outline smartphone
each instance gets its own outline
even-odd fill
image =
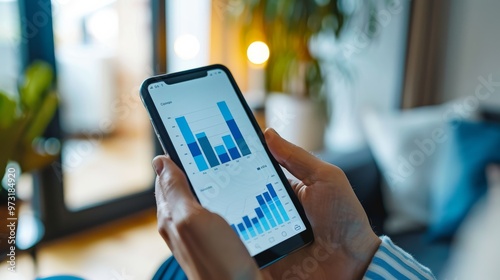
[[[240,238],[261,269],[313,241],[313,233],[304,211],[279,165],[268,150],[263,134],[234,79],[229,70],[224,65],[212,65],[181,72],[151,77],[143,82],[140,91],[142,101],[149,114],[155,132],[164,150],[186,175],[193,192],[202,206],[223,217]]]

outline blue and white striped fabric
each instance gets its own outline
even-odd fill
[[[367,270],[363,279],[379,280],[380,279],[427,279],[436,279],[430,270],[416,261],[413,257],[392,243],[389,237],[385,236],[381,237],[382,242],[372,261]]]

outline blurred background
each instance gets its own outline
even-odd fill
[[[149,76],[216,63],[224,64],[230,69],[262,128],[272,126],[284,137],[345,171],[377,234],[388,234],[398,244],[439,275],[452,275],[468,258],[454,256],[475,247],[468,244],[479,236],[473,231],[499,217],[497,202],[498,173],[493,166],[500,164],[500,36],[498,32],[500,3],[495,0],[465,1],[397,0],[94,0],[0,0],[0,168],[16,172],[16,272],[10,272],[8,238],[12,233],[4,228],[0,232],[0,279],[31,279],[62,274],[78,275],[87,279],[150,279],[171,253],[157,232],[151,159],[161,151],[139,98],[138,91],[142,81]],[[0,200],[2,225],[7,221],[8,180],[5,175]],[[491,229],[490,234],[479,238],[498,245]]]

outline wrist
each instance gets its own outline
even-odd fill
[[[372,232],[372,233],[355,244],[350,249],[347,253],[346,259],[348,262],[345,266],[350,268],[347,272],[351,279],[362,279],[366,272],[369,266],[381,243],[381,239]]]

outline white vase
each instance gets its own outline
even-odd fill
[[[356,151],[366,147],[366,143],[360,119],[360,109],[357,108],[359,101],[356,100],[355,93],[343,82],[336,82],[335,77],[329,77],[329,96],[327,97],[331,110],[331,115],[325,133],[325,149],[335,153],[348,153]]]
[[[271,93],[266,100],[266,125],[275,129],[282,137],[295,144],[309,151],[316,151],[322,149],[324,144],[324,135],[326,122],[324,117],[318,108],[317,104],[308,99],[295,97],[281,93]]]

